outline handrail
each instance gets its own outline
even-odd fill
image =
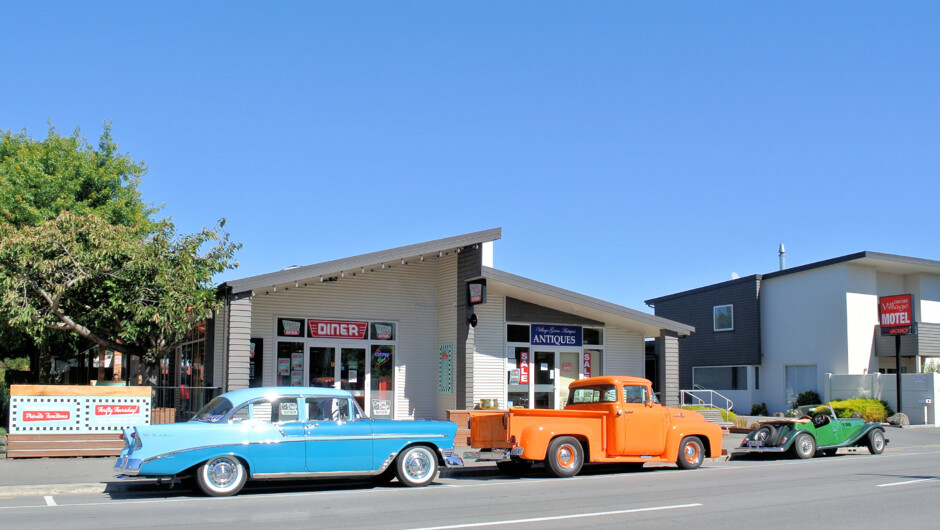
[[[689,404],[703,406],[712,409],[718,409],[731,410],[733,407],[733,401],[717,392],[713,390],[699,387],[691,390],[680,390],[680,404]],[[716,405],[716,402],[724,404],[724,407]],[[707,400],[701,396],[699,394],[705,395]],[[694,399],[694,401],[689,402],[689,398]],[[693,386],[698,387],[698,385]]]

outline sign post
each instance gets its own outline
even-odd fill
[[[913,302],[911,294],[897,295],[879,297],[879,319],[882,336],[895,336],[896,362],[897,413],[902,413],[901,357],[900,352],[902,335],[912,334],[914,325]]]

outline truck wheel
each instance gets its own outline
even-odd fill
[[[816,443],[814,438],[809,434],[805,433],[801,433],[796,436],[792,448],[793,453],[797,458],[804,459],[808,459],[814,457],[816,452]]]
[[[574,476],[578,474],[583,464],[583,449],[579,441],[573,437],[569,436],[562,436],[555,439],[550,443],[546,460],[546,465],[554,476],[558,477],[565,478]]]
[[[682,469],[695,469],[701,466],[704,460],[704,447],[700,439],[695,436],[690,436],[683,439],[680,445],[677,461],[677,465]]]
[[[503,461],[497,462],[497,467],[503,474],[515,477],[522,477],[531,470],[533,464],[532,461],[524,460],[512,460],[510,461]]]
[[[867,439],[866,444],[869,450],[873,454],[881,454],[885,447],[885,443],[884,430],[876,429],[870,432]]]

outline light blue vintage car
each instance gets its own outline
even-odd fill
[[[374,420],[366,417],[350,392],[335,389],[298,387],[268,387],[232,391],[213,399],[188,422],[150,426],[140,426],[124,430],[125,446],[114,467],[120,478],[147,477],[193,481],[209,496],[235,495],[249,479],[272,479],[326,477],[369,477],[373,482],[384,483],[396,478],[406,486],[425,486],[437,478],[440,465],[455,467],[464,465],[453,449],[457,426],[454,422],[415,420]]]

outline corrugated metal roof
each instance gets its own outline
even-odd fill
[[[263,288],[290,284],[323,276],[337,275],[345,271],[353,271],[364,267],[379,266],[384,263],[393,264],[402,260],[418,259],[422,256],[428,256],[476,244],[494,241],[501,238],[501,227],[487,230],[400,247],[327,262],[286,269],[279,271],[225,282],[220,286],[229,288],[235,293],[244,292]]]

